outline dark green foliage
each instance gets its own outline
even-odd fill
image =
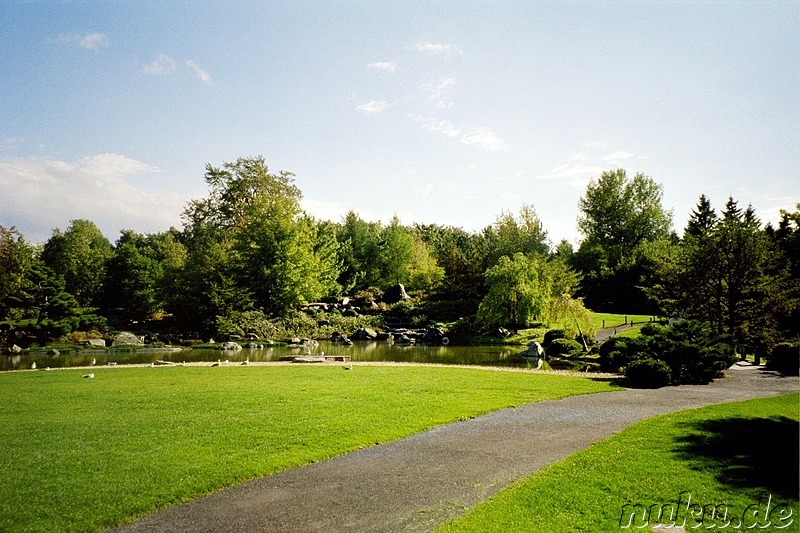
[[[652,305],[642,287],[652,282],[655,270],[650,244],[671,241],[672,213],[662,208],[663,187],[651,178],[642,174],[629,178],[623,169],[603,172],[599,179],[590,183],[579,204],[581,212],[577,227],[585,237],[578,250],[572,257],[572,264],[583,276],[580,295],[584,297],[588,308],[611,312],[653,312]]]
[[[652,358],[642,358],[630,362],[625,368],[625,375],[628,381],[628,384],[634,387],[651,388],[656,388],[665,386],[670,384],[672,380],[672,374],[670,366],[663,360]]]
[[[566,338],[566,331],[559,329],[551,329],[546,332],[543,337],[542,346],[546,349],[555,339],[562,339]]]
[[[715,336],[707,325],[695,321],[683,320],[675,323],[671,326],[662,326],[655,324],[648,324],[642,327],[641,336],[634,338],[612,339],[603,344],[600,349],[600,361],[602,370],[616,372],[621,370],[627,374],[626,368],[635,361],[642,359],[657,359],[667,364],[671,371],[670,384],[707,383],[720,376],[722,372],[735,362],[736,357],[726,338]]]
[[[575,340],[563,338],[556,338],[546,348],[546,355],[549,357],[571,357],[580,355],[583,351],[583,346]]]
[[[798,375],[800,372],[800,344],[780,343],[773,348],[767,360],[766,365],[768,369],[778,371],[785,374],[792,375]]]

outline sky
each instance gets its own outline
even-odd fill
[[[124,228],[147,233],[182,227],[181,213],[189,200],[206,196],[205,167],[261,154],[272,171],[291,171],[303,193],[303,208],[316,218],[338,221],[351,209],[367,220],[389,222],[396,214],[404,224],[442,224],[479,232],[504,212],[518,213],[523,205],[533,205],[552,243],[565,239],[578,245],[578,204],[590,182],[611,168],[648,175],[663,186],[663,208],[672,211],[678,234],[703,193],[719,211],[731,195],[741,206],[752,205],[763,222],[779,220],[779,210],[795,211],[800,193],[800,2],[788,2],[418,1],[44,1],[0,0],[0,226],[16,226],[30,242],[42,242],[75,219],[92,219],[113,243]]]

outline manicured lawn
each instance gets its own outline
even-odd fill
[[[798,421],[800,417],[800,395],[792,394],[781,397],[718,405],[659,417],[645,421],[568,458],[503,491],[441,529],[448,532],[477,531],[529,532],[534,531],[613,531],[629,525],[633,530],[658,524],[658,509],[664,513],[660,522],[665,525],[686,521],[685,530],[747,530],[749,526],[768,531],[800,531],[800,509],[798,491]],[[669,518],[669,511],[677,513]]]
[[[651,321],[654,317],[651,315],[631,315],[607,313],[603,313],[591,312],[592,319],[596,328],[597,329],[614,327],[622,325],[626,323],[626,317],[628,322],[642,323]]]
[[[164,506],[184,501],[226,486],[363,447],[413,434],[437,425],[528,402],[613,389],[610,384],[577,377],[466,368],[375,366],[357,366],[348,372],[339,366],[264,366],[128,368],[95,368],[95,379],[81,379],[82,370],[0,373],[0,531],[90,531],[120,524]]]

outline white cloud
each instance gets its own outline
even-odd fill
[[[441,77],[436,83],[421,85],[421,89],[426,95],[427,101],[437,109],[451,108],[454,105],[450,98],[457,81],[455,77]]]
[[[172,73],[176,70],[176,63],[171,57],[165,54],[160,54],[149,64],[143,66],[142,71],[143,73],[151,75],[168,75]]]
[[[107,35],[97,32],[85,33],[61,34],[57,39],[60,44],[76,44],[81,48],[88,50],[97,51],[102,47],[108,45],[109,39]]]
[[[375,62],[367,65],[367,68],[384,72],[391,73],[395,72],[397,65],[393,62]]]
[[[197,64],[197,63],[192,60],[186,60],[186,66],[190,68],[194,72],[195,77],[207,85],[213,85],[213,81],[210,75]]]
[[[388,103],[384,101],[380,101],[372,100],[372,101],[357,106],[356,109],[366,114],[372,115],[381,113],[388,107]]]
[[[490,152],[507,151],[508,147],[505,141],[487,128],[483,127],[472,127],[463,134],[459,141],[460,142],[467,145],[475,145],[484,150]]]
[[[53,227],[66,227],[70,220],[81,218],[93,220],[111,240],[124,228],[147,232],[163,231],[172,226],[180,226],[180,213],[187,199],[175,193],[164,192],[163,184],[148,189],[143,183],[150,174],[161,172],[155,166],[117,154],[99,154],[72,161],[63,161],[38,157],[0,158],[0,188],[4,193],[0,198],[0,225],[16,225],[32,242],[40,242],[48,238]]]
[[[457,126],[446,120],[442,120],[416,115],[411,115],[410,118],[416,122],[420,123],[422,128],[433,133],[439,133],[450,138],[456,139],[463,144],[476,146],[484,151],[495,152],[508,150],[508,146],[506,142],[486,127],[478,126],[471,126],[463,127]]]
[[[412,49],[422,53],[434,55],[445,54],[459,54],[463,52],[461,48],[454,44],[450,43],[433,43],[425,41],[419,41],[410,47]]]
[[[629,159],[634,155],[627,152],[621,151],[617,151],[613,153],[599,158],[604,161],[618,161],[622,160]]]

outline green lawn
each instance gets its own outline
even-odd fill
[[[653,317],[653,315],[631,315],[606,313],[591,312],[592,319],[596,329],[615,327],[625,324],[627,319],[628,322],[642,323],[651,321],[651,319],[659,317]]]
[[[440,530],[449,532],[476,531],[530,532],[581,531],[591,532],[619,530],[629,525],[632,530],[658,524],[658,509],[663,512],[661,523],[667,525],[686,519],[685,531],[714,529],[747,530],[750,525],[757,530],[800,531],[800,509],[798,491],[798,421],[800,417],[800,395],[792,394],[781,397],[718,405],[654,418],[638,424],[536,474],[479,505]],[[669,520],[670,511],[678,513]]]
[[[613,389],[611,384],[577,377],[466,368],[375,366],[357,366],[349,372],[338,366],[268,366],[125,368],[96,368],[94,379],[81,379],[82,370],[0,373],[0,531],[92,531],[120,524],[164,506],[181,502],[226,486],[363,447],[413,434],[437,425],[528,402]]]

